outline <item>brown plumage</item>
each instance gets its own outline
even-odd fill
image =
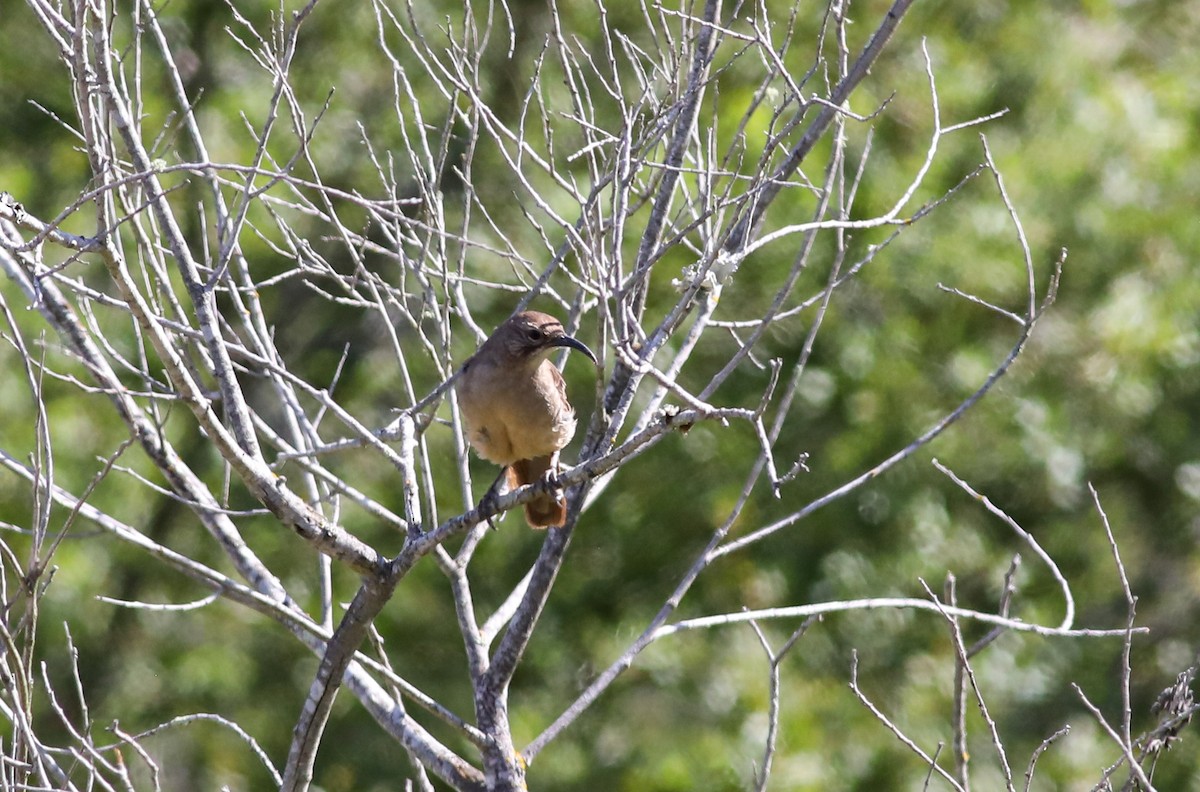
[[[466,425],[468,441],[480,456],[506,468],[510,488],[537,482],[550,471],[557,469],[559,451],[571,440],[576,428],[575,412],[567,398],[565,384],[560,372],[547,358],[554,349],[564,347],[580,350],[595,362],[595,357],[585,345],[566,334],[560,321],[542,312],[530,311],[517,314],[501,325],[466,363],[456,387],[459,404]],[[566,501],[561,495],[545,494],[525,504],[526,521],[534,528],[562,526],[566,519]]]

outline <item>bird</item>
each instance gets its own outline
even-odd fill
[[[481,504],[494,495],[502,477],[506,477],[510,489],[539,481],[548,473],[557,472],[559,453],[574,436],[577,424],[575,411],[568,399],[563,376],[548,358],[555,349],[564,348],[580,351],[596,364],[596,357],[586,345],[566,333],[561,321],[537,310],[517,313],[497,328],[464,365],[455,388],[469,443],[479,456],[504,468]],[[542,529],[564,525],[568,509],[562,492],[544,493],[524,504],[525,519],[532,528]]]

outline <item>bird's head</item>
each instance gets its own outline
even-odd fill
[[[526,361],[541,360],[555,348],[564,347],[580,351],[595,363],[597,358],[586,345],[571,336],[567,335],[561,322],[547,314],[535,311],[526,311],[513,316],[503,325],[498,333],[505,352],[516,361]]]

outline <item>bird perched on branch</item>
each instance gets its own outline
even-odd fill
[[[547,358],[557,348],[577,349],[596,363],[595,355],[581,342],[567,335],[560,321],[542,312],[528,311],[515,315],[499,326],[466,363],[456,387],[470,445],[483,458],[504,467],[510,489],[538,481],[548,473],[557,472],[559,451],[569,443],[576,429],[575,412],[567,398],[565,383],[559,371]],[[534,528],[559,527],[566,522],[567,504],[561,492],[543,494],[524,505],[526,520]],[[495,494],[496,481],[486,498]]]

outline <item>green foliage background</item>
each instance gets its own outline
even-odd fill
[[[983,129],[1031,240],[1043,292],[1060,247],[1070,250],[1057,302],[1013,373],[984,402],[917,459],[761,546],[715,565],[688,597],[683,615],[871,596],[921,595],[920,578],[938,590],[948,570],[957,576],[962,605],[992,608],[1017,540],[928,464],[936,455],[1041,540],[1074,585],[1083,626],[1117,626],[1126,618],[1107,543],[1085,484],[1093,482],[1113,523],[1148,636],[1133,653],[1135,730],[1149,726],[1153,697],[1195,658],[1200,638],[1198,390],[1200,206],[1200,3],[1185,1],[967,4],[919,1],[853,105],[862,114],[895,93],[879,125],[860,212],[884,211],[920,164],[932,123],[920,41],[926,38],[947,123],[1008,110]],[[835,301],[802,390],[805,417],[784,433],[811,453],[810,470],[775,499],[759,491],[743,519],[752,526],[786,513],[885,458],[972,390],[1015,337],[1005,320],[936,289],[938,281],[1010,306],[1023,299],[1023,272],[995,187],[981,178],[900,240]],[[184,614],[125,610],[95,598],[182,602],[204,594],[137,552],[80,525],[62,547],[45,603],[39,649],[54,680],[67,680],[65,625],[75,643],[93,720],[135,731],[187,712],[214,711],[240,722],[280,762],[316,662],[274,625],[222,602]],[[754,447],[745,429],[699,426],[631,463],[583,521],[511,697],[518,742],[531,739],[647,622],[728,509],[743,480],[721,463]],[[566,790],[745,789],[760,755],[766,705],[766,659],[745,627],[673,637],[649,649],[615,687],[529,770],[534,788]],[[784,714],[773,789],[917,789],[926,771],[848,692],[850,653],[858,650],[862,687],[927,751],[948,738],[953,655],[944,626],[931,617],[883,612],[834,617],[813,628],[783,667]],[[1068,685],[1076,681],[1112,720],[1119,719],[1119,641],[1057,641],[1007,634],[980,658],[977,672],[1013,764],[1021,770],[1035,746],[1066,722],[1074,730],[1043,756],[1035,789],[1087,789],[1117,756]],[[370,4],[326,3],[307,22],[292,75],[312,113],[335,91],[315,144],[327,184],[369,192],[378,185],[355,125],[362,124],[381,150],[398,140],[387,65],[378,53]],[[66,74],[23,4],[0,0],[0,185],[39,217],[52,218],[87,185],[86,160],[46,110],[71,118]],[[271,84],[228,38],[228,11],[204,0],[176,0],[162,10],[217,162],[248,162],[253,145],[237,114],[254,122]],[[279,333],[313,381],[327,380],[347,344],[350,352],[337,396],[367,424],[383,425],[399,391],[398,371],[377,325],[283,285],[263,295]],[[399,671],[461,713],[471,708],[447,584],[427,562],[403,586],[379,624]],[[392,790],[409,770],[401,751],[343,694],[319,756],[317,781],[326,790]],[[263,789],[269,780],[240,742],[212,724],[196,724],[147,741],[161,755],[168,789]],[[125,436],[103,397],[47,380],[58,481],[77,493]],[[118,474],[93,499],[158,540],[220,566],[220,559],[185,508]],[[543,3],[514,2],[515,47],[491,46],[495,84],[484,86],[495,108],[520,95],[548,26]],[[475,559],[480,607],[499,602],[535,557],[540,539],[509,519]],[[32,447],[32,406],[12,347],[0,345],[0,446],[19,456]],[[790,259],[769,249],[752,261],[720,307],[731,317],[751,316]],[[268,519],[247,538],[274,568],[296,570],[288,585],[314,586],[305,548]],[[978,137],[969,130],[946,139],[920,200],[951,187],[982,159]],[[1019,576],[1018,616],[1053,624],[1063,615],[1052,578],[1027,556]],[[1156,769],[1160,789],[1200,789],[1200,755],[1191,734]],[[373,496],[398,497],[392,469],[364,452],[339,462]],[[972,712],[975,783],[982,790],[1002,785],[986,731]],[[31,519],[26,487],[0,475],[0,519],[21,527]],[[180,414],[174,440],[217,482],[219,462]],[[716,400],[739,405],[755,398],[767,374],[749,367]],[[795,361],[807,326],[770,336],[763,354]],[[582,3],[560,9],[575,36],[595,37],[596,8]],[[170,108],[155,105],[161,75],[148,60],[146,128],[160,124]],[[800,7],[796,48],[807,50],[822,10]],[[866,36],[886,6],[868,1],[854,6],[857,35]],[[496,324],[512,305],[481,291],[476,317]],[[704,382],[726,349],[700,351],[690,375]],[[417,10],[431,26],[463,10],[430,3]],[[399,542],[353,520],[347,527],[387,550]],[[58,370],[78,372],[46,336],[46,359]],[[739,111],[737,71],[723,77],[722,96]],[[613,8],[610,23],[635,32],[641,16]],[[103,272],[84,261],[72,271],[103,289]],[[504,204],[507,185],[476,181],[474,188]],[[36,313],[17,311],[27,339],[41,333]],[[588,381],[568,367],[572,387],[588,410]],[[449,432],[443,432],[439,461],[451,476]],[[793,626],[771,623],[765,632],[778,645]],[[238,9],[265,27],[268,6]],[[257,250],[264,272],[289,265]],[[342,599],[352,595],[354,580],[338,578]],[[122,463],[150,472],[132,452]],[[67,224],[86,233],[86,215]],[[485,147],[474,172],[487,172]],[[443,518],[463,506],[443,502]]]

